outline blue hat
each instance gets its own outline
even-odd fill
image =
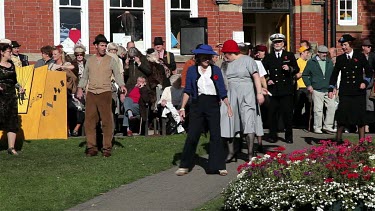
[[[212,47],[209,45],[204,44],[200,45],[197,49],[191,51],[193,52],[191,53],[198,54],[214,55],[217,55],[217,53],[213,51]]]
[[[353,37],[349,34],[346,34],[342,35],[342,37],[337,41],[340,43],[342,43],[350,41],[354,41],[356,38]]]

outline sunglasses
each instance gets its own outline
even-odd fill
[[[75,56],[84,56],[84,54],[75,54]]]

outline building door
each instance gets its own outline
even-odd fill
[[[292,40],[290,26],[290,9],[289,0],[280,0],[276,1],[262,0],[244,0],[243,5],[243,26],[245,42],[251,42],[253,46],[260,44],[265,44],[270,50],[270,44],[269,38],[271,34],[278,33],[282,33],[286,36],[287,44],[287,50],[290,50],[291,42]]]

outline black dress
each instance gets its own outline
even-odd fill
[[[18,104],[16,90],[15,86],[17,83],[17,79],[14,65],[11,62],[11,67],[8,68],[0,65],[0,86],[3,90],[0,91],[0,130],[4,130],[6,132],[12,132],[16,133],[19,129],[18,120]]]
[[[330,91],[334,90],[332,87],[336,85],[337,80],[339,72],[341,72],[341,80],[339,90],[339,103],[338,108],[336,112],[335,117],[339,126],[345,126],[356,125],[363,126],[367,124],[366,113],[366,89],[360,89],[360,84],[363,83],[367,86],[370,82],[364,79],[371,79],[372,77],[373,71],[364,55],[360,52],[354,51],[352,58],[348,59],[345,53],[337,57],[336,64],[333,72],[330,79]]]

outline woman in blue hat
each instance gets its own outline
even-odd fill
[[[213,55],[217,55],[213,50],[211,46],[203,44],[196,49],[192,51],[196,56],[196,64],[188,68],[186,80],[186,85],[184,91],[183,101],[179,112],[182,119],[185,119],[185,107],[190,97],[191,101],[189,117],[189,130],[181,158],[181,162],[179,168],[175,173],[179,176],[187,174],[193,165],[194,157],[204,123],[207,122],[210,133],[210,144],[208,166],[208,173],[217,173],[223,176],[228,174],[226,170],[225,159],[224,144],[221,140],[220,125],[220,101],[224,102],[228,110],[228,116],[232,117],[232,111],[227,98],[227,92],[225,88],[223,77],[220,68],[211,64],[211,62]]]

